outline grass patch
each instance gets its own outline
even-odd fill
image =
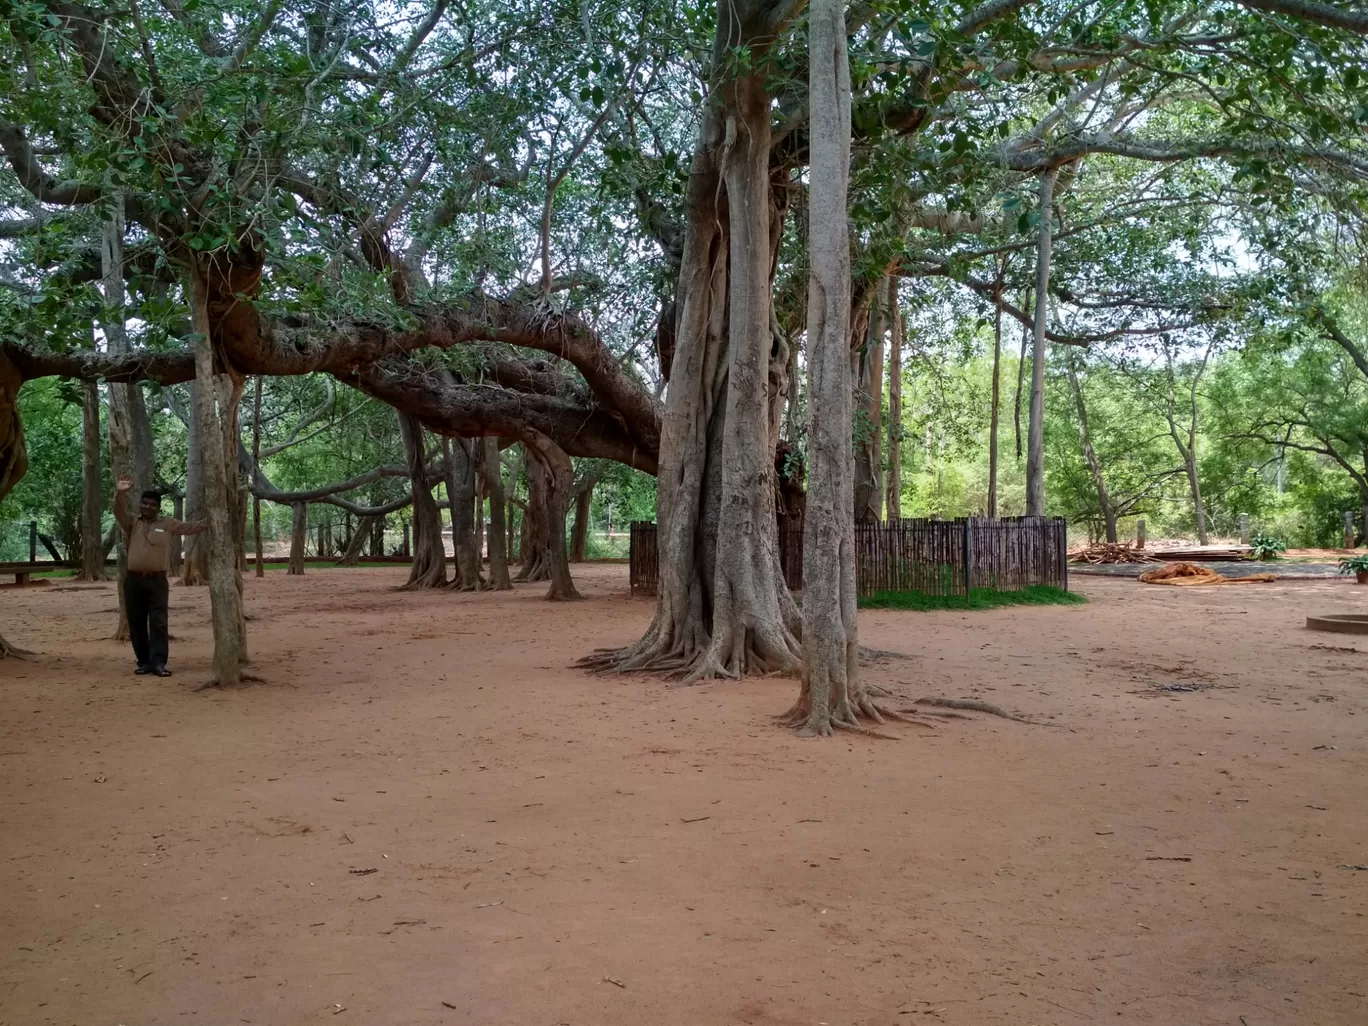
[[[859,608],[923,611],[954,610],[979,610],[1022,605],[1066,605],[1087,603],[1087,599],[1081,594],[1046,585],[1032,585],[1016,591],[999,591],[991,589],[973,589],[967,598],[963,595],[938,595],[899,591],[881,592],[858,600]]]

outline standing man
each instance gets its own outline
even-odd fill
[[[170,673],[166,666],[168,651],[168,576],[170,565],[170,540],[172,536],[199,534],[208,530],[208,523],[190,523],[160,516],[160,492],[150,490],[142,492],[138,517],[135,521],[126,508],[126,496],[133,486],[132,476],[125,474],[117,481],[114,508],[115,516],[127,539],[127,566],[123,589],[131,639],[137,662],[136,673],[168,677]]]

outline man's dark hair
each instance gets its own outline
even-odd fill
[[[158,490],[144,490],[141,494],[141,501],[153,501],[160,504],[162,497],[162,493]]]

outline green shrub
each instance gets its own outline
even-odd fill
[[[858,604],[861,608],[924,611],[951,610],[976,610],[1018,605],[1060,605],[1085,603],[1087,599],[1082,595],[1049,585],[1031,585],[1016,591],[999,591],[992,589],[972,589],[968,597],[962,594],[928,594],[920,592],[900,591],[881,592],[859,599]]]
[[[1278,560],[1287,548],[1287,544],[1282,539],[1266,535],[1257,535],[1252,537],[1250,542],[1253,558],[1260,560]]]

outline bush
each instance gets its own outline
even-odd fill
[[[1281,558],[1282,553],[1286,551],[1287,545],[1282,539],[1266,535],[1255,535],[1251,540],[1252,555],[1257,560],[1276,560]]]

